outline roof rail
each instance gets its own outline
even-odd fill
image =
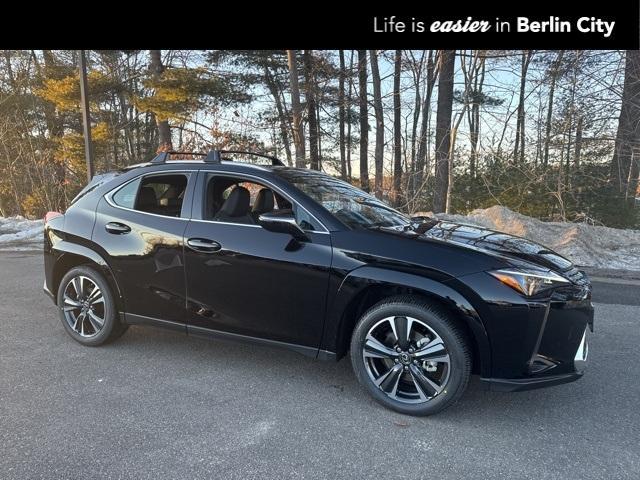
[[[240,154],[251,155],[271,160],[272,165],[277,166],[284,166],[284,163],[278,158],[274,156],[266,154],[248,151],[238,150],[211,150],[207,153],[197,152],[169,151],[161,152],[149,162],[152,164],[165,164],[170,155],[195,155],[204,157],[204,162],[209,163],[219,163],[223,160],[232,160],[227,158],[222,158],[222,155],[229,154]]]
[[[152,164],[161,164],[166,163],[167,159],[168,159],[169,155],[190,155],[205,156],[206,154],[199,152],[193,152],[177,151],[172,150],[168,151],[164,151],[157,154],[150,162]]]
[[[240,150],[219,150],[219,154],[242,154],[251,155],[271,160],[273,166],[284,166],[284,163],[278,158],[274,156],[266,154]]]

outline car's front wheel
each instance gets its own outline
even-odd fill
[[[128,326],[120,322],[110,287],[104,276],[94,269],[87,266],[79,266],[71,269],[62,279],[58,289],[57,300],[62,324],[71,337],[80,343],[90,346],[97,346],[113,340],[121,336],[127,330]]]
[[[359,381],[379,403],[399,412],[412,415],[430,415],[440,411],[456,402],[465,390],[471,373],[471,353],[466,336],[446,311],[439,306],[411,296],[400,296],[385,300],[372,307],[363,315],[353,332],[350,352],[353,368]]]

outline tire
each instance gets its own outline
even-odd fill
[[[452,405],[461,397],[467,386],[471,373],[472,355],[466,333],[458,327],[447,311],[440,306],[412,296],[397,296],[382,301],[366,311],[357,324],[352,335],[350,351],[351,362],[358,381],[379,403],[393,410],[408,415],[423,416],[435,414]]]
[[[96,346],[108,343],[120,337],[128,329],[128,325],[122,323],[119,318],[112,291],[107,281],[103,275],[93,268],[84,265],[73,268],[67,272],[60,282],[57,294],[57,300],[62,324],[69,335],[78,342],[87,346]],[[79,296],[77,290],[82,291]]]

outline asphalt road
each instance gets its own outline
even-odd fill
[[[42,271],[40,255],[1,253],[0,258],[0,476],[1,480],[51,478],[240,478],[359,478],[520,479],[636,479],[640,477],[640,372],[640,306],[640,286],[616,284],[613,290],[596,283],[596,332],[590,339],[590,369],[581,381],[548,389],[519,393],[486,392],[474,380],[459,404],[432,418],[412,418],[379,407],[357,384],[348,362],[319,363],[290,352],[263,347],[197,339],[153,328],[132,327],[117,343],[101,348],[82,347],[67,336],[49,299],[41,293]]]

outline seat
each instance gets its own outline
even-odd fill
[[[221,221],[226,221],[236,223],[253,223],[250,214],[249,216],[250,202],[250,195],[249,190],[243,187],[237,186],[230,192],[228,197],[214,218],[214,220]]]
[[[155,191],[152,187],[148,186],[143,186],[140,190],[138,196],[135,209],[138,210],[153,213],[157,212],[158,204],[157,199]]]
[[[272,190],[268,188],[262,188],[258,193],[254,202],[252,210],[252,216],[256,221],[260,214],[271,212],[274,208],[274,196]]]

